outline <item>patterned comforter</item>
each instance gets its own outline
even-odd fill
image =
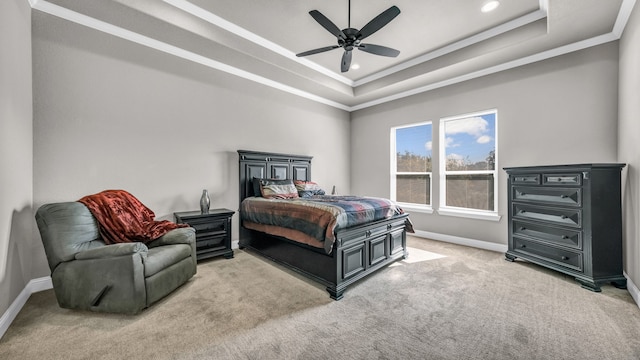
[[[329,254],[335,241],[335,234],[336,230],[350,227],[374,221],[389,218],[403,213],[403,210],[390,200],[381,198],[348,196],[325,196],[318,195],[308,198],[282,199],[269,199],[258,197],[251,197],[243,200],[240,207],[240,213],[243,227],[285,237],[312,246],[322,248]]]

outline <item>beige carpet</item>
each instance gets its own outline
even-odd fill
[[[324,288],[249,252],[237,251],[234,260],[216,259],[199,263],[196,277],[167,298],[134,317],[59,309],[52,290],[33,295],[0,341],[0,359],[405,359],[640,359],[640,310],[627,291],[605,286],[602,293],[594,293],[581,288],[573,279],[525,262],[508,263],[503,254],[410,237],[410,257],[349,288],[341,301],[330,300]]]

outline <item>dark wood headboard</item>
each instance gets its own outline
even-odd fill
[[[238,150],[239,158],[239,171],[240,203],[247,197],[254,196],[253,185],[253,178],[262,178],[287,179],[311,181],[311,162],[312,156],[283,154],[242,150]]]

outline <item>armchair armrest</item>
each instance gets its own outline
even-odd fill
[[[164,235],[157,239],[147,244],[149,248],[166,245],[183,244],[191,245],[195,243],[195,229],[191,227],[184,227],[171,230]]]
[[[134,242],[130,243],[121,243],[109,245],[80,252],[75,255],[75,260],[100,259],[129,255],[137,253],[144,253],[143,256],[146,256],[148,249],[144,243],[138,242]]]

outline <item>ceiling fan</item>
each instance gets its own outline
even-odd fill
[[[328,51],[342,47],[344,50],[341,63],[341,72],[347,72],[350,67],[352,56],[352,50],[355,48],[372,54],[390,57],[395,57],[399,55],[400,51],[388,47],[371,44],[365,44],[360,41],[371,35],[386,25],[400,14],[400,9],[396,6],[392,6],[377,16],[369,22],[360,30],[350,27],[351,0],[349,0],[348,21],[348,27],[342,30],[316,9],[308,13],[323,27],[337,38],[338,44],[315,49],[296,54],[296,56],[301,57]]]

